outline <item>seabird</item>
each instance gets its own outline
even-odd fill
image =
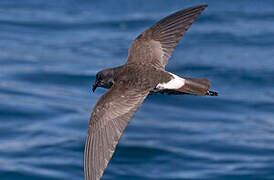
[[[166,71],[165,67],[176,45],[193,22],[208,5],[200,5],[181,10],[168,16],[146,30],[137,37],[132,43],[130,47],[126,63],[122,66],[103,70],[97,73],[95,82],[92,90],[95,91],[97,87],[102,87],[110,90],[103,94],[96,104],[91,115],[86,138],[84,157],[84,171],[86,180],[100,180],[115,150],[117,144],[122,134],[130,120],[145,99],[150,94],[184,94],[217,96],[217,92],[209,91],[210,83],[208,79],[183,78]]]

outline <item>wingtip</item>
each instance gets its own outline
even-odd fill
[[[186,9],[202,9],[203,10],[207,7],[209,6],[206,4],[202,4],[200,5],[195,5],[188,8]]]
[[[199,11],[200,13],[207,7],[209,6],[206,4],[200,4],[202,5],[198,5],[187,8],[188,9],[195,9]],[[186,9],[185,8],[185,10],[186,10]]]
[[[196,6],[196,8],[200,8],[202,11],[209,6],[207,4],[204,4]]]
[[[209,6],[207,4],[203,4],[201,5],[200,6],[200,7],[204,7],[205,8]]]

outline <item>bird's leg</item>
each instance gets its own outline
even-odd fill
[[[160,89],[154,88],[156,89],[151,90],[149,94],[150,95],[162,94],[167,95],[182,95],[186,94],[193,95],[193,94],[182,92],[177,90],[169,89]],[[213,91],[209,91],[209,89],[205,95],[208,96],[218,96],[218,92]]]
[[[156,89],[151,90],[149,94],[150,95],[162,94],[169,95],[177,95],[188,94],[186,93],[175,90],[171,89],[160,89],[154,88]]]
[[[218,92],[212,91],[207,91],[206,95],[211,96],[218,96]]]

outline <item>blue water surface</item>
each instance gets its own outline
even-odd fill
[[[158,20],[173,12],[193,5],[208,4],[209,6],[191,27],[175,50],[166,70],[184,77],[209,78],[212,89],[219,92],[219,97],[177,96],[157,95],[148,97],[127,128],[118,146],[117,150],[104,175],[103,180],[195,180],[199,179],[218,180],[274,180],[274,1],[236,0],[227,1],[153,0],[107,0],[103,1],[75,0],[0,0],[0,180],[73,180],[84,179],[83,166],[84,143],[90,114],[97,100],[106,90],[100,89],[93,94],[90,89],[97,72],[102,69],[122,65],[126,60],[129,45],[136,36]]]

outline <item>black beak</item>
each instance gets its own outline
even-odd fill
[[[97,87],[98,87],[98,83],[96,79],[96,81],[93,85],[92,90],[94,93]]]

